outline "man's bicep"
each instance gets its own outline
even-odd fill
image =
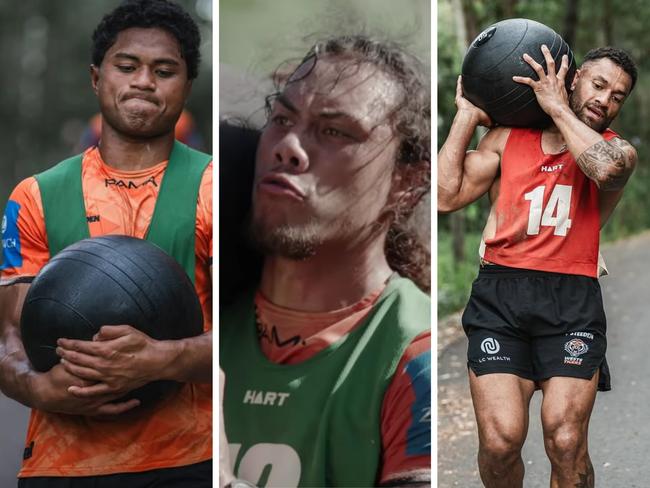
[[[620,188],[613,190],[599,190],[600,227],[602,228],[609,219],[614,210],[621,199],[624,191],[624,186]],[[630,143],[623,139],[619,138],[612,138],[609,142],[624,152],[625,156],[625,165],[626,169],[623,178],[623,186],[625,185],[635,168],[637,163],[638,157],[636,149]]]
[[[467,152],[464,160],[462,181],[458,192],[439,204],[439,211],[446,212],[451,212],[463,208],[475,201],[488,192],[498,174],[500,162],[500,155],[489,148],[482,148],[480,147],[475,150]],[[437,185],[444,187],[445,181],[439,181]]]
[[[472,193],[472,202],[486,194],[499,174],[500,159],[500,155],[492,150],[484,149],[478,149],[468,154],[466,158],[466,172],[464,180],[464,188],[460,191]]]
[[[23,304],[30,285],[21,283],[4,286],[0,286],[0,361],[7,355],[22,349],[20,341],[20,318]]]
[[[614,211],[618,203],[622,197],[624,190],[625,189],[621,189],[616,191],[599,191],[599,201],[600,223],[600,229],[604,226]]]

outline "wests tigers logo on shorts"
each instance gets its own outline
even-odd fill
[[[564,363],[567,364],[581,365],[583,359],[577,357],[586,353],[589,348],[585,342],[580,339],[575,338],[565,343],[564,349],[571,357],[564,357]]]
[[[567,353],[574,357],[577,357],[587,352],[589,348],[586,343],[580,339],[572,339],[565,344],[564,348]]]

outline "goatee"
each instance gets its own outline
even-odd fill
[[[258,220],[252,219],[249,228],[249,239],[253,246],[262,254],[266,256],[278,256],[294,260],[304,260],[314,256],[321,242],[314,224],[306,224],[298,226],[294,225],[284,224],[273,227],[268,226]]]

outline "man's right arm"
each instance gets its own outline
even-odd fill
[[[31,408],[55,411],[65,411],[57,402],[57,396],[68,397],[67,388],[72,382],[83,383],[78,379],[66,374],[61,366],[57,366],[47,373],[40,373],[34,370],[27,356],[21,340],[20,327],[20,318],[22,307],[30,285],[20,283],[0,287],[0,389],[7,396]]]
[[[461,80],[459,76],[455,101],[458,109],[447,138],[438,155],[438,211],[445,213],[452,212],[466,206],[476,200],[488,191],[498,174],[500,159],[500,149],[505,139],[508,129],[498,128],[490,130],[481,140],[476,151],[466,151],[478,125],[490,126],[491,122],[487,114],[463,97]]]
[[[120,413],[136,406],[137,400],[118,404],[106,403],[115,400],[116,396],[105,396],[91,401],[77,398],[68,391],[69,386],[86,386],[88,383],[69,373],[59,363],[46,373],[40,373],[33,369],[23,346],[20,331],[20,318],[23,304],[32,280],[49,258],[49,254],[38,187],[34,178],[28,178],[20,183],[12,193],[3,218],[3,264],[0,268],[0,390],[9,397],[29,407],[50,412],[87,415],[108,415]]]
[[[19,325],[22,306],[29,287],[29,284],[15,284],[0,287],[0,388],[5,395],[27,406],[34,407],[34,396],[32,390],[32,380],[34,372],[26,355],[21,341]]]
[[[70,374],[59,363],[46,373],[41,373],[34,370],[25,352],[20,335],[20,315],[29,284],[0,285],[0,390],[7,396],[28,407],[51,412],[91,416],[95,415],[108,416],[122,413],[139,405],[138,399],[120,403],[109,403],[117,399],[120,395],[107,395],[90,400],[79,399],[68,391],[70,386],[86,386],[88,383]]]

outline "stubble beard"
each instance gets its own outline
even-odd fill
[[[299,261],[313,257],[322,243],[317,223],[311,222],[299,225],[293,224],[267,225],[262,218],[252,217],[249,227],[249,238],[256,249],[265,256],[276,256]]]
[[[155,137],[168,131],[162,129],[156,126],[154,118],[151,113],[145,110],[132,110],[127,112],[123,112],[123,118],[127,131],[136,135],[140,135],[146,137]]]
[[[586,104],[581,102],[578,98],[575,91],[570,94],[569,103],[571,109],[581,121],[597,132],[602,133],[608,128],[613,119],[606,116],[601,122],[596,122],[587,117],[585,113],[587,109]]]

